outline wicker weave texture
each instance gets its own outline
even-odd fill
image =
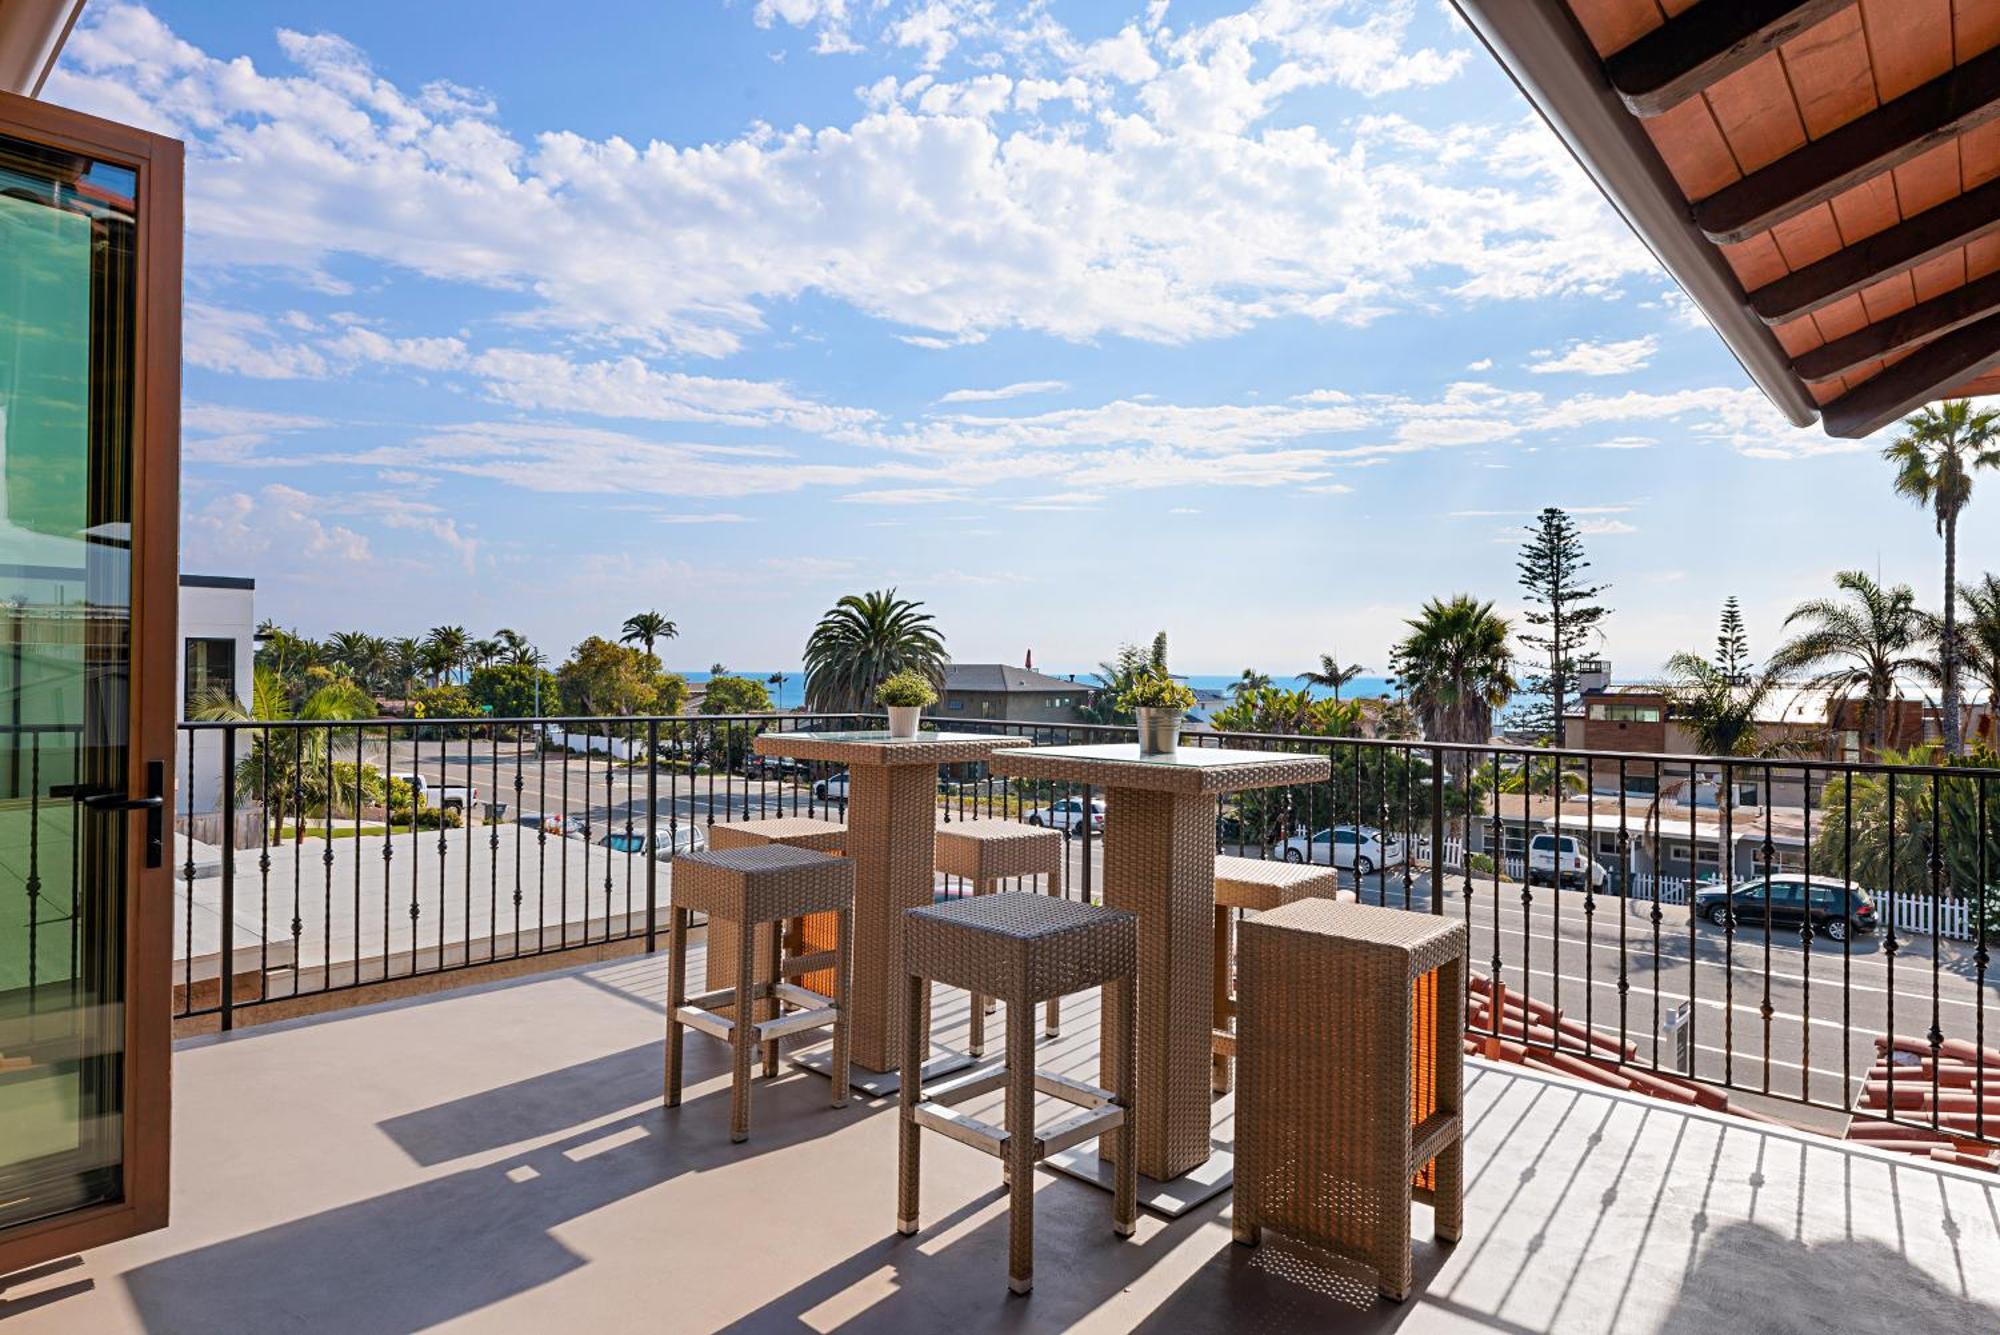
[[[1118,790],[1147,790],[1165,793],[1216,795],[1255,788],[1322,782],[1331,776],[1331,761],[1327,756],[1284,752],[1228,751],[1204,748],[1188,748],[1189,764],[1171,764],[1141,760],[1135,744],[1127,746],[1056,747],[998,752],[989,761],[994,774],[1096,785]],[[1108,804],[1107,828],[1118,813]],[[1212,828],[1208,852],[1214,852]]]
[[[756,754],[869,767],[933,766],[983,761],[999,749],[1032,745],[1030,737],[925,731],[914,739],[890,739],[886,732],[864,733],[823,733],[803,732],[763,732],[752,741]]]
[[[1104,988],[1105,1008],[1125,1016],[1122,1028],[1100,1053],[1100,1081],[1124,1116],[1105,1139],[1119,1144],[1113,1206],[1114,1231],[1129,1238],[1136,1227],[1136,1173],[1132,1143],[1135,1100],[1132,1053],[1137,923],[1130,913],[1038,896],[1009,894],[959,900],[906,914],[908,969],[899,1121],[898,1232],[913,1235],[920,1227],[920,1074],[927,1045],[914,1015],[933,981],[953,982],[1009,1000],[1005,1073],[1005,1139],[997,1144],[1009,1193],[1009,1288],[1018,1295],[1029,1292],[1033,1284],[1034,1165],[1041,1153],[1033,1116],[1037,1091],[1032,1003],[1038,999],[1093,986]]]
[[[1276,859],[1260,859],[1224,855],[1215,857],[1215,901],[1218,906],[1262,912],[1304,898],[1334,898],[1338,892],[1338,878],[1334,868],[1309,864],[1296,864]]]
[[[1139,920],[1136,1133],[1139,1172],[1155,1179],[1173,1178],[1204,1163],[1211,1154],[1210,1058],[1214,1021],[1212,983],[1215,802],[1207,795],[1118,789],[1109,796],[1104,838],[1104,904],[1136,913]],[[1113,1051],[1124,1020],[1113,1007],[1103,1012],[1100,1042]],[[1100,1143],[1100,1154],[1116,1153],[1108,1138]]]
[[[1097,986],[1135,971],[1139,925],[1135,914],[1041,895],[1001,894],[955,900],[906,913],[905,967],[913,974],[1021,1006]]]
[[[855,878],[853,864],[831,855],[779,845],[763,845],[743,848],[689,852],[675,859],[672,896],[675,906],[736,923],[767,923],[802,915],[843,909],[853,901]]]
[[[708,829],[709,849],[727,849],[779,844],[838,855],[844,850],[847,828],[843,822],[795,816],[714,825]],[[733,979],[737,977],[736,941],[732,933],[709,933],[705,965],[709,979]],[[836,925],[833,914],[815,914],[804,920],[802,927],[802,949],[827,951],[835,946]],[[774,926],[761,924],[754,935],[753,957],[757,962],[757,982],[770,982],[768,960]],[[808,974],[799,981],[810,989],[827,995],[834,984],[830,971]]]
[[[854,980],[852,987],[855,1062],[873,1072],[893,1070],[899,1060],[904,1001],[902,913],[931,904],[934,894],[936,783],[934,766],[857,766],[852,767],[846,853],[855,868]]]
[[[848,827],[842,822],[809,817],[789,816],[713,825],[706,831],[710,849],[724,849],[772,844],[780,844],[833,854],[842,853]]]
[[[939,826],[936,832],[936,871],[966,879],[978,886],[995,879],[1041,875],[1059,879],[1064,861],[1064,837],[1060,832],[998,819],[960,820]]]
[[[1245,920],[1238,950],[1238,1093],[1233,1227],[1238,1240],[1252,1243],[1266,1226],[1374,1268],[1382,1292],[1399,1300],[1409,1293],[1411,1181],[1433,1154],[1419,1152],[1412,1067],[1418,981],[1435,972],[1430,1089],[1437,1113],[1424,1123],[1443,1137],[1435,1145],[1438,1236],[1456,1239],[1462,1208],[1463,993],[1466,937],[1463,923],[1403,911],[1307,900]]]

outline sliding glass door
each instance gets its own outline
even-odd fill
[[[164,1215],[171,882],[164,864],[166,760],[171,751],[174,522],[177,464],[173,406],[157,398],[177,391],[179,164],[177,146],[14,98],[0,98],[0,1129],[0,1271],[161,1223]]]

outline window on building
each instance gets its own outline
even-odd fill
[[[1706,865],[1718,865],[1719,860],[1718,850],[1712,846],[1701,846],[1698,850],[1697,855],[1699,863]]]
[[[231,638],[191,638],[185,641],[185,684],[184,717],[191,717],[201,705],[218,697],[237,699],[235,671],[236,641]]]
[[[1592,720],[1605,721],[1656,723],[1662,721],[1659,706],[1609,702],[1593,702],[1589,707],[1589,716]]]
[[[1669,861],[1677,863],[1687,863],[1689,855],[1688,845],[1682,843],[1668,844],[1667,853]]]
[[[953,711],[962,711],[964,707],[964,702],[960,699],[951,699],[947,701],[947,709]]]

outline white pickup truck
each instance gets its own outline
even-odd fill
[[[423,807],[441,810],[457,809],[463,812],[479,801],[479,789],[475,786],[453,785],[431,780],[418,773],[398,773],[391,776],[394,780],[402,782],[414,791]]]

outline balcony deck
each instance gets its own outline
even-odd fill
[[[1136,1240],[1112,1236],[1109,1197],[1048,1172],[1037,1175],[1037,1289],[1025,1299],[1007,1295],[1005,1209],[996,1161],[937,1136],[925,1140],[925,1231],[911,1240],[893,1234],[895,1115],[892,1101],[829,1110],[822,1081],[794,1070],[757,1087],[752,1140],[727,1141],[727,1080],[720,1044],[690,1034],[688,1102],[670,1115],[660,1108],[663,959],[646,956],[185,1042],[177,1053],[173,1227],[0,1282],[0,1317],[13,1332],[228,1331],[651,1331],[1316,1330],[1657,1332],[2000,1329],[2000,1182],[1975,1174],[1475,1063],[1469,1067],[1466,1240],[1439,1250],[1419,1209],[1416,1294],[1400,1307],[1376,1299],[1368,1279],[1273,1237],[1253,1251],[1231,1244],[1226,1196],[1172,1224],[1142,1213]],[[1095,999],[1075,998],[1042,1063],[1088,1075],[1095,1069]],[[939,991],[939,1039],[963,1034],[965,997]]]

